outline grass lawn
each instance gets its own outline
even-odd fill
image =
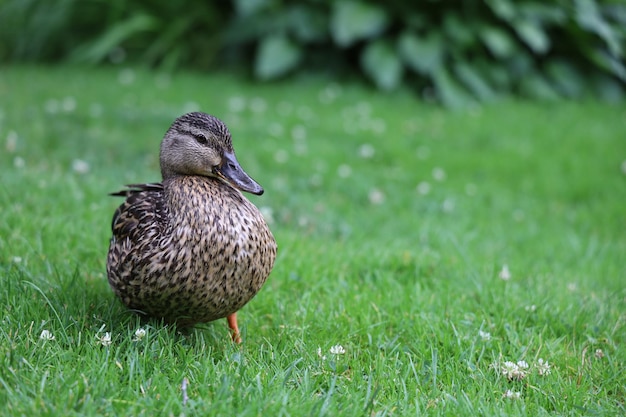
[[[243,416],[568,415],[624,415],[626,404],[626,106],[589,102],[497,103],[466,111],[450,112],[415,101],[408,93],[379,94],[357,85],[309,79],[259,86],[228,75],[156,74],[139,70],[9,67],[0,71],[0,415],[239,415]],[[222,118],[230,127],[241,165],[267,190],[262,197],[248,197],[267,214],[279,245],[277,264],[264,289],[238,314],[244,341],[239,347],[230,341],[225,320],[203,325],[186,334],[127,312],[107,286],[105,264],[112,213],[121,200],[106,195],[127,183],[159,181],[158,145],[173,119],[190,110],[202,110]]]

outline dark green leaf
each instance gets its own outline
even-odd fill
[[[535,22],[541,22],[544,26],[548,24],[555,25],[560,25],[567,20],[566,9],[555,3],[549,2],[528,2],[520,2],[517,6],[520,17],[531,20]]]
[[[391,44],[383,40],[379,40],[369,44],[365,47],[361,54],[361,65],[364,71],[374,82],[378,88],[386,91],[394,89],[400,84],[403,73],[403,66],[394,49]]]
[[[567,97],[580,97],[584,92],[586,81],[577,69],[569,62],[562,60],[553,60],[546,65],[546,73],[552,83],[561,94]]]
[[[476,59],[472,64],[488,81],[490,85],[493,85],[496,91],[509,91],[512,83],[512,74],[503,65],[495,65],[491,60],[481,59]]]
[[[467,63],[459,61],[454,66],[454,71],[459,80],[481,101],[489,101],[494,99],[496,95],[486,78],[475,68]]]
[[[257,14],[262,10],[268,7],[273,2],[270,0],[234,0],[233,2],[236,13],[241,16],[249,16]]]
[[[576,18],[580,26],[595,33],[605,41],[610,50],[613,55],[621,57],[623,53],[621,44],[616,33],[614,32],[612,27],[606,22],[598,9],[597,4],[592,0],[575,0],[576,12]]]
[[[539,25],[528,20],[518,20],[513,23],[513,26],[517,34],[532,51],[537,54],[543,54],[547,52],[550,47],[550,40],[548,36]]]
[[[610,77],[602,74],[597,74],[592,77],[590,83],[595,94],[601,99],[605,101],[617,103],[621,102],[624,98],[624,91],[623,84],[621,84]]]
[[[516,47],[514,42],[509,35],[503,30],[499,28],[491,26],[484,26],[480,31],[480,36],[488,50],[497,58],[504,58],[512,56],[516,51]]]
[[[291,41],[286,36],[280,35],[272,35],[264,38],[260,43],[255,62],[255,73],[256,77],[263,80],[274,79],[285,74],[297,66],[301,59],[302,55],[301,51],[298,45]]]
[[[356,41],[373,37],[383,32],[389,23],[389,18],[384,8],[365,3],[354,1],[342,1],[335,2],[330,23],[331,34],[338,45],[344,47],[352,45]]]
[[[626,68],[621,60],[617,58],[610,54],[605,50],[597,48],[593,48],[589,53],[593,61],[597,63],[599,66],[623,81],[626,81]]]
[[[526,75],[521,81],[520,87],[521,93],[532,98],[544,100],[555,100],[559,98],[559,94],[547,80],[538,72],[533,72]]]
[[[153,17],[140,13],[133,16],[128,19],[116,24],[111,27],[93,42],[89,43],[78,49],[71,55],[71,60],[82,62],[88,62],[93,63],[102,62],[108,55],[112,51],[123,44],[123,42],[129,39],[134,35],[151,30],[158,26],[158,21]]]
[[[445,15],[443,21],[443,30],[452,43],[449,45],[457,49],[464,49],[472,47],[477,43],[477,39],[472,22],[464,21],[455,13],[450,12]]]
[[[509,0],[487,0],[486,2],[487,4],[495,15],[506,21],[511,21],[515,17],[516,13],[516,6]]]
[[[440,71],[439,71],[433,75],[433,79],[437,92],[438,97],[445,106],[455,109],[467,108],[476,103],[471,97],[448,73],[445,69]]]
[[[291,33],[293,33],[296,39],[305,42],[319,42],[325,40],[327,37],[327,16],[326,16],[318,10],[304,5],[299,6],[295,6],[289,10],[288,14],[289,18],[288,20]]]
[[[400,37],[398,41],[398,49],[403,60],[410,68],[419,73],[426,75],[431,74],[437,71],[441,68],[444,55],[444,46],[440,36],[434,33],[425,38],[421,38],[410,32],[405,32]]]

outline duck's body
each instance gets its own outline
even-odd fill
[[[163,159],[169,157],[163,153],[180,150],[181,144],[175,140],[169,145],[164,142],[176,125],[176,121],[164,139],[161,154],[161,162],[164,179],[162,183],[138,185],[116,194],[126,196],[126,200],[115,212],[112,226],[113,232],[107,262],[107,271],[110,285],[127,307],[184,326],[228,317],[235,339],[239,338],[235,313],[254,297],[266,280],[273,266],[276,253],[276,243],[259,210],[245,198],[236,186],[259,194],[263,191],[237,164],[232,148],[215,152],[219,159],[212,159],[213,153],[202,160],[201,166],[212,166],[204,176],[202,170],[190,167],[172,169]],[[191,113],[202,122],[207,117],[210,122],[220,121],[200,113]],[[178,165],[189,158],[179,158]],[[184,127],[198,127],[188,123]]]

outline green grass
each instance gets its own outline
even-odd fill
[[[0,71],[0,225],[0,406],[2,415],[192,415],[288,416],[521,415],[616,415],[625,413],[626,311],[626,107],[589,102],[499,103],[464,112],[449,112],[419,103],[407,94],[379,95],[357,85],[339,85],[316,79],[259,86],[226,75],[181,73],[171,77],[140,71],[10,67]],[[196,108],[223,118],[231,129],[241,165],[266,188],[265,196],[249,198],[270,213],[279,251],[275,268],[262,292],[239,313],[244,342],[240,347],[230,342],[224,319],[184,334],[154,321],[143,321],[123,308],[107,285],[104,267],[112,213],[121,200],[106,196],[124,184],[159,180],[157,145],[174,117]],[[531,370],[522,381],[509,381],[499,370],[504,361],[527,361]],[[539,358],[549,361],[551,374],[541,376],[536,368]],[[148,331],[143,341],[131,340],[140,326]],[[112,333],[110,347],[99,343],[106,331]],[[510,280],[499,278],[504,264],[510,268]],[[55,340],[40,340],[43,329],[53,333]],[[503,398],[507,389],[520,394],[518,399]],[[342,345],[346,354],[329,353],[334,345]],[[181,384],[186,377],[188,401],[184,402]]]

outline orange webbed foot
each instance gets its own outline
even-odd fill
[[[228,325],[231,330],[232,334],[232,341],[238,344],[242,343],[242,341],[238,327],[236,313],[231,314],[227,316]]]

